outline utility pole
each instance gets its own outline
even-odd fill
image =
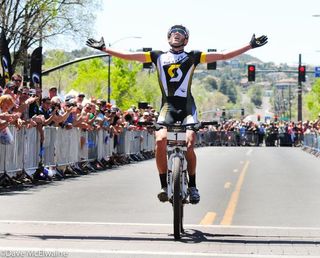
[[[297,120],[300,121],[302,121],[302,84],[300,79],[299,78],[299,74],[298,77],[298,93],[297,91],[298,97],[298,108],[297,112],[298,112],[297,116]],[[299,54],[299,68],[301,65],[301,54]]]

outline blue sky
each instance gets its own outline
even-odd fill
[[[149,0],[103,0],[103,10],[97,11],[97,23],[93,37],[104,36],[106,43],[118,42],[113,45],[114,48],[123,50],[136,49],[143,47],[150,47],[154,49],[165,50],[169,48],[166,37],[167,29],[174,24],[183,24],[190,30],[190,39],[186,50],[200,50],[205,51],[209,48],[215,48],[219,51],[226,51],[241,47],[250,41],[252,34],[260,35],[265,34],[269,37],[269,42],[266,46],[249,51],[248,53],[259,58],[265,62],[271,61],[277,63],[298,64],[298,54],[302,53],[302,63],[320,66],[320,37],[319,33],[320,23],[320,18],[313,17],[314,14],[320,14],[320,0],[263,0]],[[129,38],[118,41],[120,39],[134,36],[142,37],[139,39]]]

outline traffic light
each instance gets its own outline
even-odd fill
[[[299,65],[298,70],[298,82],[305,82],[306,80],[306,66]]]
[[[255,74],[256,68],[255,70],[255,65],[248,65],[248,81],[255,81]]]
[[[241,110],[241,116],[243,117],[245,115],[245,111],[243,107]]]
[[[152,67],[152,63],[151,62],[149,63],[143,63],[143,68],[146,69],[151,69]],[[143,48],[144,53],[145,52],[148,52],[152,50],[152,48]]]
[[[226,112],[224,108],[222,110],[222,116],[223,118],[226,117]]]
[[[211,63],[207,63],[207,70],[216,70],[217,64],[217,62],[213,62]],[[208,52],[216,52],[216,49],[208,49]]]

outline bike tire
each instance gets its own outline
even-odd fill
[[[173,167],[172,171],[173,175],[173,203],[172,201],[173,209],[173,220],[174,238],[177,240],[181,238],[181,233],[183,228],[182,221],[183,211],[183,207],[181,193],[181,176],[182,170],[181,161],[179,157],[175,157],[174,159],[173,157]]]

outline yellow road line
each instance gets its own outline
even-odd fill
[[[208,212],[202,220],[201,219],[200,225],[209,225],[213,224],[214,221],[216,217],[216,213],[214,212]]]
[[[249,161],[246,161],[244,166],[241,172],[237,182],[236,187],[233,193],[232,194],[223,218],[221,222],[221,225],[231,225],[235,211],[235,210],[237,206],[241,188],[243,183],[244,179],[249,163]]]

